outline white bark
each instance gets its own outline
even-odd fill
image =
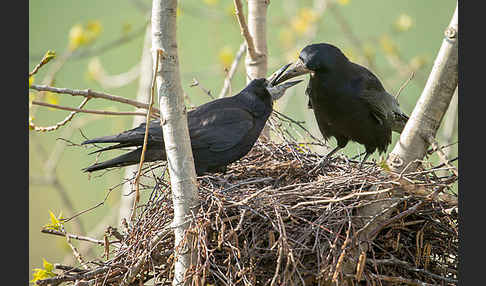
[[[154,0],[152,8],[152,28],[153,38],[152,43],[154,58],[156,60],[158,48],[163,51],[156,77],[162,127],[164,139],[173,198],[174,216],[173,225],[177,250],[175,254],[175,261],[173,285],[191,285],[191,280],[183,282],[184,274],[191,264],[193,255],[190,242],[192,238],[188,236],[188,242],[181,247],[185,232],[189,225],[193,212],[197,212],[199,202],[196,184],[196,176],[187,123],[187,114],[183,98],[183,94],[180,77],[176,32],[176,20],[177,0]]]
[[[266,21],[267,7],[270,1],[266,0],[248,0],[248,29],[251,37],[252,37],[257,57],[252,58],[250,53],[247,53],[245,63],[247,74],[252,79],[247,78],[247,83],[256,78],[265,78],[267,73],[267,48],[266,25]]]
[[[453,96],[449,107],[444,120],[444,125],[442,135],[442,140],[444,145],[449,145],[453,143],[453,137],[456,132],[457,127],[458,111],[458,88],[457,86]],[[449,159],[452,152],[453,147],[449,147],[444,150],[444,152]]]
[[[249,34],[253,40],[255,50],[257,55],[252,57],[251,53],[247,53],[245,63],[247,75],[247,83],[256,78],[266,78],[267,73],[268,59],[266,27],[267,7],[270,1],[268,0],[248,0],[248,16],[247,18]],[[267,124],[262,131],[263,137],[270,139],[270,132]]]
[[[457,6],[448,28],[446,29],[445,36],[424,89],[401,135],[399,140],[388,157],[387,162],[391,169],[396,172],[402,172],[406,166],[408,171],[413,171],[417,165],[415,162],[423,158],[432,138],[434,138],[444,115],[447,110],[452,97],[458,83],[458,12]]]
[[[151,85],[153,74],[153,64],[151,50],[151,45],[152,37],[150,24],[149,26],[147,26],[142,53],[140,68],[140,72],[139,83],[136,100],[140,102],[144,102],[149,103],[151,92]],[[119,215],[118,223],[120,229],[123,218],[129,219],[133,205],[133,202],[135,198],[135,193],[129,196],[128,195],[132,190],[132,186],[128,183],[123,185],[121,193]],[[134,176],[138,169],[138,165],[133,165],[125,167],[125,174],[124,178],[129,178]],[[135,128],[145,121],[144,117],[138,116],[133,117],[132,127]],[[142,108],[135,111],[145,112]]]

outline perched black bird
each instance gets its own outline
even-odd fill
[[[273,100],[282,96],[286,89],[300,82],[296,81],[276,86],[264,78],[252,80],[243,90],[234,96],[217,99],[202,105],[188,112],[187,116],[189,132],[195,167],[197,175],[201,175],[206,172],[216,172],[224,169],[229,164],[245,156],[254,145],[273,109]],[[81,144],[104,143],[119,143],[99,150],[92,153],[115,149],[135,146],[139,148],[109,160],[90,166],[82,170],[89,172],[108,168],[125,166],[139,163],[147,124],[143,123],[137,127],[123,132],[117,135],[107,136],[85,141]],[[144,162],[166,160],[163,135],[159,119],[150,121],[147,147]],[[276,80],[289,65],[285,65],[272,81]]]
[[[397,100],[385,90],[379,79],[365,67],[349,61],[339,48],[326,43],[310,44],[301,50],[298,60],[274,83],[278,84],[286,80],[303,74],[310,73],[310,79],[305,93],[309,96],[308,108],[313,109],[319,128],[325,140],[334,137],[337,141],[337,147],[330,152],[325,158],[329,158],[338,150],[345,147],[350,140],[364,145],[367,153],[360,165],[378,148],[379,153],[383,153],[391,142],[391,131],[401,133],[409,117],[401,111]]]

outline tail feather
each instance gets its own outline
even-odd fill
[[[109,150],[118,149],[122,148],[127,147],[137,146],[139,144],[135,144],[133,143],[128,142],[126,143],[121,143],[114,145],[99,149],[89,153],[89,155],[94,154],[105,151]]]
[[[85,172],[91,172],[105,169],[115,167],[122,167],[130,165],[139,164],[140,160],[142,148],[139,148],[134,150],[114,158],[100,163],[96,163],[86,168],[82,169]],[[165,154],[165,150],[161,148],[150,148],[145,151],[144,161],[149,162],[161,160],[165,160],[166,158]]]
[[[112,135],[108,136],[100,137],[96,138],[87,140],[81,143],[81,145],[97,143],[120,143],[120,136],[118,135]]]

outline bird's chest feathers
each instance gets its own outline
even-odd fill
[[[321,78],[314,76],[309,82],[308,93],[309,99],[320,125],[339,128],[345,125],[352,124],[353,118],[357,116],[356,110],[362,103],[357,94],[359,94],[357,87],[346,83],[337,78]]]

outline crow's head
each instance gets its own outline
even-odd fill
[[[347,63],[349,61],[340,49],[332,45],[326,43],[310,44],[303,48],[299,55],[298,60],[292,64],[288,70],[279,78],[275,82],[275,84],[279,84],[291,78],[299,76],[307,73],[318,72],[329,72]]]

